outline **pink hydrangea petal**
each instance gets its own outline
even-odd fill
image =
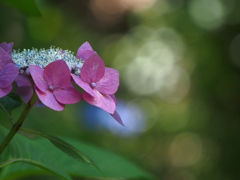
[[[109,96],[114,100],[114,101],[117,107],[117,100],[115,95],[113,94]]]
[[[93,49],[88,41],[87,41],[81,45],[78,50],[78,53],[84,50],[93,50]]]
[[[31,98],[33,94],[33,88],[29,77],[25,75],[18,75],[16,79],[15,78],[15,82],[16,82],[18,87],[17,89],[17,93],[21,96],[25,103],[29,102],[29,101]]]
[[[82,51],[77,54],[77,58],[83,60],[81,61],[86,61],[91,55],[96,54],[98,54],[94,51],[90,50],[84,50]]]
[[[17,92],[21,98],[22,98],[25,103],[28,103],[31,98],[33,94],[33,88],[29,86],[21,86],[23,87],[18,87]]]
[[[12,85],[10,84],[9,86],[4,88],[0,88],[0,98],[4,97],[5,96],[9,93],[10,93],[12,89]]]
[[[105,71],[105,73],[101,80],[97,82],[96,81],[96,85],[95,89],[96,89],[100,92],[104,94],[113,94],[117,91],[119,84],[119,75],[118,71],[112,68],[107,68],[106,66]]]
[[[10,63],[13,63],[12,59],[10,55],[11,54],[8,54],[5,50],[0,47],[0,70],[6,65]]]
[[[90,42],[84,42],[86,43],[82,44],[78,50],[78,51],[76,56],[79,60],[80,58],[84,61],[89,58],[92,54],[96,53],[93,49],[89,43]]]
[[[84,82],[91,83],[99,81],[104,75],[105,70],[105,66],[103,61],[98,54],[94,54],[90,56],[84,63],[81,70],[80,75],[81,78]]]
[[[8,43],[4,42],[0,44],[0,48],[1,48],[6,51],[6,52],[10,54],[11,52],[12,54],[12,51],[13,43]]]
[[[35,84],[38,88],[40,90],[43,92],[46,92],[47,88],[48,90],[48,85],[44,79],[43,76],[43,69],[40,67],[36,65],[30,65],[29,68],[28,68],[33,80]]]
[[[31,81],[31,79],[26,75],[21,75],[19,74],[16,78],[15,80],[18,86],[18,87],[27,86],[32,86]]]
[[[12,63],[10,63],[5,66],[4,67],[0,72],[0,88],[5,88],[9,86],[15,79],[18,75],[19,72],[17,67]]]
[[[71,80],[70,71],[65,61],[63,60],[57,60],[47,65],[44,70],[43,74],[44,80],[48,83],[46,84],[51,85],[55,87],[62,87],[69,86]]]
[[[53,90],[53,93],[58,102],[62,103],[63,104],[74,104],[78,102],[82,99],[82,97],[79,91],[72,86],[70,86],[63,89],[64,88],[57,88]]]
[[[64,109],[64,105],[58,102],[55,98],[55,97],[52,92],[48,90],[45,92],[43,92],[36,87],[35,88],[36,92],[41,102],[46,106],[54,110],[58,111],[62,111]]]
[[[90,104],[98,107],[102,109],[111,114],[115,114],[114,113],[116,109],[116,105],[114,101],[109,95],[105,95],[98,92],[99,93],[97,97],[94,97],[89,94],[85,92],[82,95],[84,100]]]
[[[120,116],[116,110],[113,114],[110,114],[117,122],[124,126],[124,125]],[[110,96],[114,101],[117,107],[117,100],[114,94],[110,95]]]
[[[96,94],[94,90],[93,90],[89,84],[81,80],[82,79],[77,76],[73,74],[71,74],[72,77],[76,84],[80,87],[85,91],[91,95],[92,96],[96,96]]]
[[[124,125],[120,116],[116,110],[113,114],[110,114],[117,122],[123,126],[124,126]]]

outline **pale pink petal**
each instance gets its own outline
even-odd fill
[[[10,55],[11,54],[8,54],[5,50],[0,47],[0,70],[6,65],[10,63],[13,63],[12,59]]]
[[[76,56],[79,60],[80,58],[84,61],[94,53],[97,53],[94,51],[93,50],[91,46],[88,42],[84,42],[86,43],[82,44],[78,50],[78,51]]]
[[[117,122],[123,126],[124,126],[124,125],[120,116],[116,110],[113,114],[110,114]]]
[[[87,83],[81,80],[81,78],[73,74],[71,74],[72,77],[76,84],[80,87],[85,91],[91,95],[92,96],[96,96],[97,95],[90,85]]]
[[[85,50],[78,52],[77,57],[77,58],[83,60],[81,61],[86,61],[91,55],[96,54],[98,54],[94,51],[90,50]]]
[[[33,88],[29,86],[21,86],[23,87],[18,87],[17,92],[21,98],[22,98],[25,103],[28,103],[31,98],[33,94]]]
[[[11,83],[12,85],[12,83],[18,75],[19,72],[17,67],[12,63],[10,63],[5,66],[4,67],[0,72],[0,88],[4,88],[9,86]]]
[[[6,52],[10,54],[11,52],[12,54],[12,49],[13,43],[8,43],[4,42],[0,44],[0,48],[1,48],[6,51]]]
[[[41,102],[46,106],[54,110],[58,111],[62,111],[64,109],[64,105],[58,102],[55,98],[55,97],[52,92],[48,90],[45,92],[40,91],[37,87],[35,87],[36,91],[37,94]]]
[[[117,107],[117,100],[115,95],[113,94],[109,96],[114,100],[114,101]]]
[[[82,97],[79,91],[72,86],[68,86],[70,87],[62,88],[57,88],[53,90],[53,93],[58,102],[59,102],[63,104],[74,104],[78,102],[82,99]]]
[[[5,96],[9,93],[10,93],[12,89],[12,85],[10,84],[8,87],[4,88],[0,88],[0,98],[4,97]]]
[[[89,94],[85,92],[82,95],[84,100],[90,104],[98,107],[102,109],[111,114],[113,114],[114,113],[116,109],[116,105],[114,101],[109,95],[105,95],[98,92],[99,93],[97,97],[94,97]]]
[[[105,70],[105,66],[103,61],[98,54],[93,54],[85,61],[82,67],[80,74],[81,79],[85,82],[90,83],[94,83],[100,80],[104,75]]]
[[[33,88],[29,77],[25,75],[18,75],[16,79],[15,78],[15,82],[16,82],[18,87],[17,92],[22,98],[23,99],[25,103],[29,102],[29,101],[31,98],[33,94]]]
[[[40,90],[43,92],[46,92],[47,88],[48,90],[48,85],[44,79],[43,76],[43,69],[40,67],[36,65],[30,65],[29,68],[28,68],[33,80],[35,84],[38,88]]]
[[[113,114],[110,114],[117,122],[124,126],[124,125],[120,116],[116,110]],[[117,100],[114,94],[110,95],[110,96],[114,101],[117,107]]]
[[[21,75],[19,74],[15,80],[18,86],[18,87],[27,86],[32,86],[31,81],[31,79],[26,75]]]
[[[119,84],[119,74],[117,70],[112,68],[107,68],[106,66],[105,71],[105,73],[103,77],[100,81],[96,82],[96,86],[95,89],[96,89],[100,92],[104,94],[113,94],[117,91]]]
[[[43,76],[45,80],[48,84],[49,85],[51,85],[55,87],[62,87],[69,86],[71,80],[70,71],[65,61],[63,60],[57,60],[47,65],[44,70],[43,75]]]
[[[90,44],[90,43],[86,41],[86,42],[81,45],[78,50],[77,55],[78,56],[78,53],[85,50],[92,50],[93,52],[93,49]],[[77,57],[77,58],[78,58],[79,57]]]

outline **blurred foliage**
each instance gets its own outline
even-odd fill
[[[22,102],[20,97],[16,94],[12,92],[11,91],[8,95],[0,99],[0,106],[2,109],[2,110],[6,112],[6,114],[10,115],[13,110],[21,106]]]
[[[81,158],[85,160],[79,160],[79,157],[77,158],[73,156],[74,152],[69,152],[73,149],[62,145],[67,143],[56,137],[51,137],[51,142],[50,144],[45,138],[38,138],[30,139],[17,134],[6,150],[10,152],[10,157],[8,157],[6,152],[3,157],[5,163],[0,163],[0,168],[4,167],[1,172],[0,177],[6,180],[24,178],[28,178],[29,174],[39,175],[44,174],[48,174],[50,172],[63,179],[70,180],[70,176],[78,178],[85,177],[96,178],[100,178],[104,177],[109,178],[119,178],[123,177],[128,178],[142,178],[153,179],[153,177],[149,174],[140,169],[130,162],[114,154],[93,146],[81,142],[72,138],[69,138],[65,140],[84,152],[91,156],[98,165],[98,167],[81,152]],[[3,139],[3,134],[7,134],[7,131],[2,128],[0,138]],[[61,141],[61,147],[55,148],[57,140],[59,145],[59,141]],[[113,162],[118,162],[117,166],[112,165]],[[65,155],[62,151],[62,149],[64,149]],[[97,168],[101,168],[101,171]],[[50,139],[48,135],[48,140]]]
[[[41,17],[31,17],[19,8],[15,8],[11,5],[0,1],[0,35],[1,42],[14,42],[14,48],[47,48],[51,45],[71,50],[76,53],[79,46],[87,40],[104,60],[107,66],[118,69],[121,76],[121,84],[116,97],[128,105],[140,108],[144,115],[146,123],[144,130],[136,134],[121,136],[112,131],[101,128],[92,128],[83,123],[89,119],[84,119],[86,103],[67,106],[63,112],[55,112],[46,108],[39,109],[35,108],[26,121],[24,126],[36,130],[55,133],[59,135],[75,137],[125,156],[161,179],[166,180],[195,180],[200,179],[223,180],[227,179],[231,180],[240,179],[239,166],[239,157],[240,145],[238,138],[240,134],[240,71],[239,67],[240,63],[240,13],[239,9],[240,1],[234,0],[188,0],[184,1],[168,0],[147,0],[143,1],[137,0],[130,1],[124,0],[109,1],[105,0],[72,1],[60,0],[37,0],[37,4],[41,13]],[[15,120],[22,108],[20,108],[13,113]],[[1,118],[4,124],[6,117],[1,111]],[[126,127],[131,118],[123,119]]]
[[[14,0],[1,0],[1,2],[8,4],[10,6],[14,7],[23,13],[28,16],[40,16],[41,14],[35,1],[33,0],[20,0],[22,1]]]

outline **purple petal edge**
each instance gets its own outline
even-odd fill
[[[117,122],[123,126],[124,126],[124,125],[120,116],[116,110],[113,114],[110,114]]]

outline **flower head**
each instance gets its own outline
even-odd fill
[[[105,67],[103,60],[100,58],[98,54],[94,53],[85,61],[83,65],[80,73],[80,77],[75,76],[77,75],[72,75],[72,76],[74,80],[81,88],[85,90],[85,91],[82,95],[84,100],[91,104],[103,109],[111,114],[115,112],[116,108],[116,104],[113,99],[110,95],[114,94],[117,90],[119,85],[119,74],[117,70],[110,68]]]
[[[12,50],[13,43],[4,43],[0,44],[0,97],[2,97],[11,91],[12,88],[11,83],[15,80],[18,87],[17,91],[26,103],[29,101],[33,94],[34,89],[42,104],[54,110],[59,111],[63,110],[66,104],[73,104],[79,102],[82,98],[89,103],[103,109],[109,113],[121,124],[123,124],[121,119],[116,110],[117,101],[114,95],[118,88],[119,84],[119,74],[117,70],[111,68],[105,67],[104,63],[98,54],[94,51],[89,43],[87,41],[79,47],[76,58],[71,51],[63,50],[60,48],[51,47],[48,49],[41,49],[39,50],[34,48],[21,51],[19,50]],[[82,95],[74,87],[71,82],[73,80],[85,91]]]
[[[71,78],[70,71],[65,61],[61,60],[58,60],[53,62],[46,66],[44,70],[40,67],[36,65],[30,65],[29,67],[29,71],[32,77],[35,84],[35,89],[38,96],[42,103],[50,108],[54,110],[59,111],[63,110],[65,104],[73,104],[79,102],[81,99],[81,94],[75,89],[71,83]]]

